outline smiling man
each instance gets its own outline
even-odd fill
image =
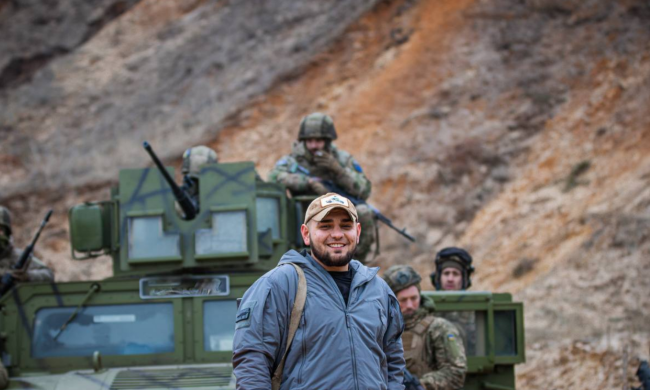
[[[264,275],[245,294],[237,315],[233,354],[233,364],[238,389],[271,389],[272,377],[280,364],[285,353],[294,302],[298,289],[299,277],[294,267],[281,265],[292,263],[303,269],[307,284],[307,298],[295,336],[288,350],[281,375],[280,389],[354,389],[363,390],[402,389],[404,362],[401,336],[403,325],[396,297],[385,282],[377,276],[378,268],[370,268],[353,259],[361,231],[356,209],[348,199],[332,192],[316,198],[308,207],[301,233],[304,241],[311,248],[300,253],[293,250],[286,253],[281,260],[278,267]]]

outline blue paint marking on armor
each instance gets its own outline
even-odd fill
[[[354,168],[357,172],[362,173],[363,171],[361,167],[357,161],[355,160],[354,159],[352,163]]]
[[[287,160],[283,158],[281,159],[276,162],[276,166],[280,166],[287,165]]]

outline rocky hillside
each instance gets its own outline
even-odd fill
[[[518,367],[518,389],[621,388],[627,376],[631,384],[638,357],[648,359],[650,311],[650,120],[644,112],[650,103],[650,3],[638,0],[534,0],[252,1],[96,1],[92,4],[58,1],[55,12],[44,13],[28,1],[0,2],[0,35],[14,38],[1,41],[0,82],[0,200],[20,215],[18,241],[24,243],[49,203],[57,210],[53,228],[44,237],[39,255],[56,269],[59,280],[104,277],[111,271],[107,259],[70,266],[64,210],[78,201],[103,198],[119,167],[147,164],[139,146],[147,138],[173,163],[182,150],[200,141],[215,147],[223,161],[254,160],[263,176],[289,147],[302,115],[317,110],[332,114],[340,134],[339,145],[356,156],[373,182],[372,202],[419,239],[414,245],[382,227],[380,266],[409,262],[428,275],[434,251],[452,243],[469,248],[476,260],[475,289],[511,292],[526,305],[527,363]]]

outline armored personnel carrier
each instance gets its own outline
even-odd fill
[[[24,389],[106,390],[153,389],[235,389],[231,360],[237,300],[256,279],[274,267],[286,250],[302,248],[299,228],[305,211],[304,202],[288,197],[285,187],[258,179],[253,162],[207,164],[200,170],[198,208],[192,218],[179,211],[175,190],[165,178],[175,176],[172,168],[125,169],[120,172],[118,184],[111,189],[109,200],[79,204],[69,211],[70,235],[73,259],[84,260],[103,255],[112,256],[114,276],[101,281],[19,284],[0,299],[0,339],[2,343],[2,360],[10,375],[9,388]],[[476,326],[472,329],[475,347],[471,357],[467,389],[514,389],[514,365],[524,360],[523,308],[505,295],[483,293],[431,294],[442,311],[475,311]]]

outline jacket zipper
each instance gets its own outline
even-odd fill
[[[355,389],[357,390],[359,389],[357,373],[357,369],[355,352],[353,342],[353,337],[351,327],[351,323],[349,318],[349,314],[347,308],[346,308],[345,312],[344,310],[346,321],[346,325],[348,329],[349,338],[353,367],[353,374],[355,382]]]

